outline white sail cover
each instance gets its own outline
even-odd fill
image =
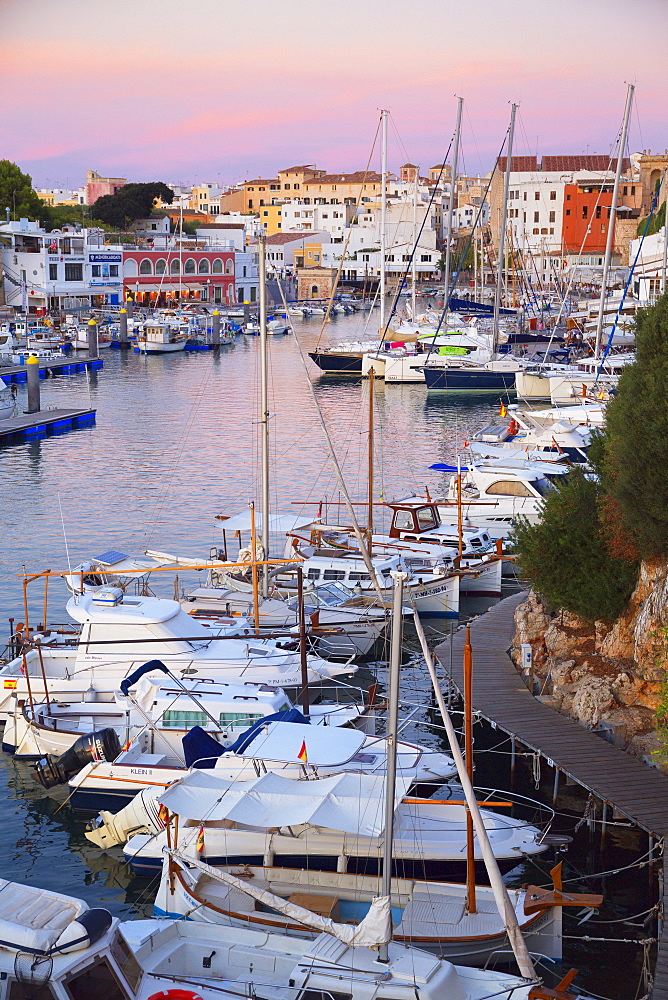
[[[270,532],[286,533],[309,525],[318,519],[317,514],[310,515],[306,514],[298,515],[294,513],[284,514],[270,514],[269,523]],[[224,519],[224,515],[217,515],[218,519],[222,521],[222,527],[224,531],[236,532],[240,531],[245,532],[251,531],[251,518],[250,511],[246,510]],[[255,529],[258,533],[262,527],[262,517],[260,511],[255,511]]]
[[[384,831],[385,776],[346,773],[313,780],[292,779],[270,772],[250,781],[227,781],[206,770],[193,770],[165,790],[159,797],[159,802],[181,817],[202,823],[227,820],[255,828],[278,828],[291,825],[310,824],[366,837],[380,837]],[[396,777],[395,808],[405,794],[411,778]]]
[[[186,858],[180,851],[172,850],[171,855],[189,866],[193,866],[204,873],[251,896],[271,908],[310,928],[330,934],[350,947],[378,947],[389,942],[392,935],[391,904],[389,896],[380,896],[373,899],[368,913],[358,925],[342,924],[323,916],[265,890],[255,887],[247,880],[243,880],[206,864],[194,858]]]

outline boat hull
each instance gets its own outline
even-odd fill
[[[309,352],[309,356],[314,363],[326,374],[345,375],[355,375],[360,376],[362,373],[362,364],[363,354],[351,353],[319,352]]]
[[[458,393],[471,392],[515,392],[515,379],[516,373],[512,371],[496,371],[484,369],[469,369],[453,367],[428,367],[424,367],[424,378],[429,391],[454,392]]]

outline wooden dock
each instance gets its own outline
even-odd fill
[[[102,368],[104,363],[102,358],[85,356],[79,359],[74,356],[60,359],[39,362],[40,380],[62,374],[71,374],[77,372],[84,372],[88,370],[97,370]],[[0,367],[0,376],[6,383],[11,384],[25,383],[27,380],[26,365],[16,364]]]
[[[508,653],[514,629],[514,611],[527,595],[524,593],[505,599],[470,624],[473,661],[473,707],[475,712],[526,746],[542,755],[548,762],[640,827],[655,839],[668,835],[668,777],[584,728],[569,717],[561,714],[539,701],[529,692]],[[463,691],[463,653],[465,634],[461,628],[452,639],[452,670],[450,670],[450,642],[440,644],[434,651],[436,658],[459,692]],[[668,1000],[668,922],[664,917],[661,927],[652,997],[656,1000]],[[668,915],[668,851],[664,850],[663,913]]]
[[[86,408],[84,409],[48,409],[30,414],[24,414],[5,420],[0,420],[0,444],[6,443],[13,439],[28,438],[60,433],[65,431],[90,425],[95,422],[96,409]]]

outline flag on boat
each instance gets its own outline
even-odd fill
[[[197,853],[201,854],[204,849],[204,827],[200,826],[197,836],[196,843],[196,849]]]
[[[502,418],[503,417],[507,416],[507,409],[506,405],[502,402],[500,406],[499,414]]]
[[[159,810],[159,819],[161,823],[165,826],[169,823],[169,809],[162,803]]]
[[[303,762],[307,764],[308,760],[307,748],[305,740],[303,740],[300,750],[298,754],[298,758]]]
[[[16,689],[17,685],[17,681],[16,679],[10,680],[12,679],[8,680],[4,680],[4,688],[7,689]]]

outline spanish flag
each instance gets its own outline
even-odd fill
[[[204,827],[200,826],[197,837],[196,842],[196,847],[197,853],[201,854],[204,849]]]
[[[301,748],[298,754],[298,758],[304,763],[308,762],[307,748],[306,744],[304,739],[302,742]]]
[[[502,402],[500,406],[499,414],[502,418],[507,416],[507,408],[503,402]]]
[[[161,804],[159,810],[158,818],[161,823],[165,826],[169,823],[169,811],[165,804]]]
[[[10,680],[4,679],[4,689],[16,689],[17,685],[17,679],[8,679]]]

